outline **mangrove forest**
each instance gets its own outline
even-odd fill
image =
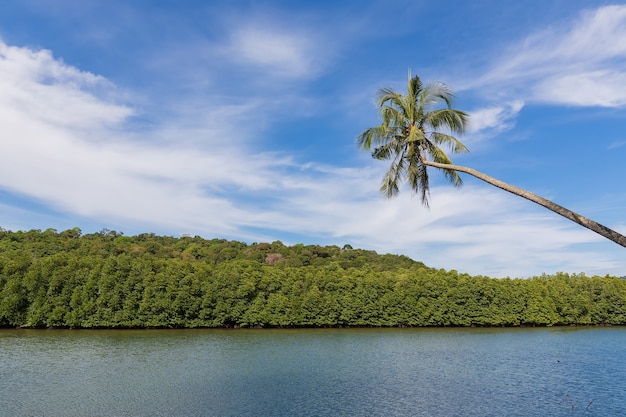
[[[242,242],[186,236],[180,238],[147,234],[129,236],[105,229],[98,233],[84,234],[77,228],[58,232],[54,230],[10,231],[0,228],[0,327],[135,328],[260,327],[435,326],[545,326],[568,325],[626,325],[626,280],[617,277],[559,273],[528,278],[492,278],[433,268],[404,256],[385,254],[345,246],[285,245],[281,241],[246,244]]]

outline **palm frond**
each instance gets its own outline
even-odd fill
[[[451,160],[445,152],[439,147],[434,144],[430,143],[430,147],[428,148],[428,152],[434,162],[437,162],[443,164],[452,164]]]
[[[379,126],[375,127],[369,128],[363,131],[357,138],[357,144],[361,150],[369,150],[374,142],[375,143],[380,135],[381,128],[382,127]]]
[[[404,159],[401,158],[393,161],[389,169],[385,174],[381,183],[380,190],[384,197],[389,199],[393,197],[399,193],[399,183],[406,174],[405,173],[406,168]]]
[[[410,71],[409,73],[408,92],[408,96],[415,97],[418,95],[421,90],[422,90],[423,86],[421,79],[417,75],[412,77],[410,75]]]
[[[420,196],[421,203],[426,207],[429,207],[428,197],[429,199],[429,179],[426,165],[423,164],[420,158],[417,155],[412,158],[407,171],[407,180],[412,190]]]
[[[429,181],[427,167],[420,161],[418,166],[420,167],[420,180],[421,184],[420,186],[421,194],[420,196],[422,204],[426,207],[429,207]]]
[[[383,88],[378,91],[377,104],[379,108],[381,108],[388,103],[394,106],[399,107],[402,99],[402,95],[398,93],[394,90],[390,88]]]
[[[465,145],[461,143],[458,139],[453,136],[444,133],[438,132],[433,132],[429,135],[431,140],[431,141],[438,145],[448,145],[452,153],[465,153],[470,152]]]
[[[408,143],[412,143],[419,144],[423,142],[426,138],[424,134],[420,128],[414,125],[411,125],[409,129],[408,135],[405,136],[405,141]]]
[[[391,141],[383,145],[376,147],[372,153],[372,157],[379,160],[389,159],[397,155],[396,146],[397,148],[397,144],[395,141]]]
[[[394,139],[396,135],[396,129],[388,127],[381,125],[364,130],[356,139],[357,144],[361,150],[368,151],[374,146],[385,143],[389,141]]]
[[[447,85],[440,82],[432,82],[427,85],[424,89],[424,94],[423,98],[425,102],[425,105],[431,106],[443,101],[449,109],[450,108],[454,97],[451,91]]]
[[[395,107],[385,105],[382,107],[380,112],[383,126],[392,127],[397,129],[407,125],[410,119],[408,119],[406,115],[402,110]]]
[[[447,129],[456,134],[463,134],[465,131],[469,123],[468,121],[469,117],[466,113],[461,111],[446,108],[442,109],[433,110],[426,116],[431,127],[435,130],[442,128]]]
[[[434,161],[442,164],[452,165],[452,162],[445,152],[437,146],[433,145],[429,150],[429,153]],[[441,170],[450,183],[457,187],[462,185],[463,182],[457,171],[450,169],[441,168]]]

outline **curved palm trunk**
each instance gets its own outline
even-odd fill
[[[546,208],[582,226],[587,228],[604,237],[626,248],[626,236],[623,235],[605,226],[576,213],[568,209],[530,192],[496,179],[483,173],[468,167],[439,163],[422,159],[425,165],[437,168],[452,170],[469,174],[481,180],[511,193],[529,200]]]

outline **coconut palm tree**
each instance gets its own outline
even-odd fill
[[[453,96],[449,88],[443,83],[432,83],[424,86],[419,77],[409,74],[407,94],[401,94],[389,88],[379,89],[377,101],[382,121],[381,125],[364,130],[357,138],[357,143],[362,150],[371,151],[374,158],[382,160],[391,160],[391,166],[384,176],[380,188],[381,193],[389,199],[399,193],[399,185],[403,180],[407,181],[414,192],[420,195],[423,204],[428,207],[429,189],[429,180],[427,167],[439,168],[453,185],[459,186],[463,183],[458,173],[466,173],[490,184],[540,205],[625,247],[626,237],[611,229],[535,194],[504,182],[468,167],[454,165],[441,146],[447,147],[453,153],[468,152],[467,148],[452,135],[463,134],[468,124],[468,114],[451,108]]]

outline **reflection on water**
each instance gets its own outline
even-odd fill
[[[626,416],[626,328],[557,328],[553,329],[351,329],[275,330],[0,330],[0,415],[15,416],[390,416]]]

